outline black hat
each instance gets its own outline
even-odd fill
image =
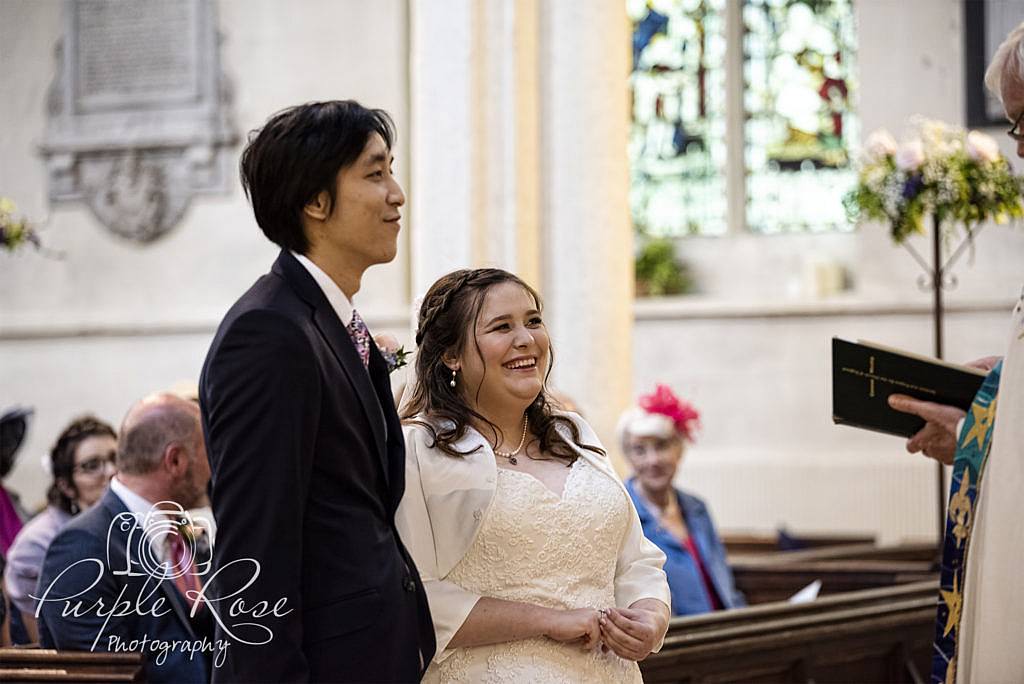
[[[15,407],[0,415],[0,480],[4,477],[13,469],[16,453],[22,444],[27,433],[28,419],[34,412],[32,408],[24,407]]]

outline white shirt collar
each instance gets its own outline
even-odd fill
[[[131,513],[135,514],[140,523],[151,510],[154,504],[150,502],[130,489],[115,476],[110,481],[110,488],[122,501]]]
[[[306,269],[317,283],[341,322],[347,328],[352,319],[353,305],[333,279],[304,255],[292,251],[291,253]]]

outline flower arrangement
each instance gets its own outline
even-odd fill
[[[947,226],[962,223],[969,237],[975,225],[990,219],[1003,224],[1009,219],[1024,216],[1022,204],[1022,178],[1014,175],[1008,161],[1002,156],[994,139],[978,131],[968,131],[937,121],[919,118],[913,121],[915,131],[911,138],[899,143],[884,129],[873,132],[867,140],[856,187],[845,196],[844,205],[852,222],[860,218],[888,222],[894,242],[902,243],[912,234],[925,232],[923,218],[932,213],[937,224]]]
[[[400,346],[398,340],[393,336],[387,333],[383,333],[375,336],[374,341],[377,346],[387,365],[389,375],[390,374],[408,364],[407,357],[412,353],[405,350],[404,346]]]
[[[28,224],[24,218],[15,218],[16,206],[11,200],[5,197],[0,197],[0,247],[12,252],[26,243],[30,243],[39,249],[40,243],[37,233]]]
[[[692,441],[699,426],[699,413],[691,404],[678,398],[669,387],[663,384],[657,384],[653,393],[639,397],[638,401],[639,407],[648,413],[660,414],[670,419],[675,427],[676,431],[687,441]]]

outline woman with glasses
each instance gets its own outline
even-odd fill
[[[117,446],[116,433],[110,425],[92,416],[84,416],[73,421],[60,435],[50,454],[50,467],[53,477],[47,496],[49,505],[20,531],[9,550],[4,575],[8,596],[14,609],[20,610],[31,643],[39,639],[34,617],[35,600],[30,597],[35,591],[41,565],[47,549],[56,534],[70,518],[100,500],[114,472]]]
[[[725,549],[706,506],[701,499],[673,486],[673,481],[687,444],[693,440],[699,416],[692,406],[676,397],[668,387],[659,384],[654,393],[640,397],[638,406],[625,412],[619,421],[618,432],[622,448],[636,475],[625,484],[635,504],[646,537],[657,545],[668,557],[664,567],[670,585],[673,615],[688,615],[745,606],[744,597],[735,588],[732,572],[727,563]]]

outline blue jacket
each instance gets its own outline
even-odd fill
[[[660,526],[656,516],[636,492],[635,478],[626,482],[627,489],[635,504],[645,536],[659,547],[668,556],[664,568],[671,589],[673,615],[689,615],[713,611],[713,605],[709,600],[696,563],[684,546],[669,532]],[[685,522],[715,591],[723,608],[736,608],[746,606],[745,598],[735,587],[732,572],[727,562],[725,547],[718,535],[709,511],[701,499],[676,489],[679,503]]]
[[[117,644],[135,646],[130,650],[143,650],[146,682],[209,682],[209,656],[200,649],[191,654],[183,642],[195,644],[212,635],[209,609],[202,615],[190,620],[184,599],[170,580],[155,581],[145,572],[124,573],[131,557],[133,568],[144,555],[142,545],[147,538],[140,526],[120,523],[129,515],[127,507],[109,488],[97,504],[72,520],[62,529],[47,550],[36,591],[38,597],[49,591],[41,609],[40,640],[43,647],[80,651],[119,651]],[[62,614],[68,596],[72,607],[83,606],[79,616]],[[163,659],[159,649],[176,640],[178,645],[167,648]],[[114,605],[120,606],[104,625],[106,615]],[[102,616],[93,608],[102,602]]]

